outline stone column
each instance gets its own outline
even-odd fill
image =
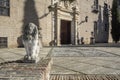
[[[58,22],[57,27],[57,46],[60,46],[61,43],[60,42],[61,38],[60,40],[60,19],[57,19],[57,24]]]
[[[57,14],[57,5],[59,4],[55,3],[54,6],[55,4],[54,13],[54,44],[56,47],[57,43],[58,40],[57,39],[57,29],[58,25],[58,21],[57,17],[58,19]]]
[[[73,21],[74,27],[74,45],[77,45],[77,25],[76,12],[76,7],[71,8],[73,9],[73,19],[74,23]]]
[[[109,23],[109,34],[108,39],[108,43],[112,43],[113,42],[112,37],[112,36],[111,32],[112,28],[111,24],[112,26],[111,22],[111,18],[110,16]]]
[[[71,42],[73,46],[75,44],[74,33],[75,33],[74,30],[74,18],[71,23]]]
[[[77,19],[75,19],[75,45],[78,45],[77,39],[78,41],[77,37],[78,39],[77,34],[77,26],[78,28],[77,23]]]
[[[52,30],[51,30],[52,32],[51,36],[52,34],[52,41],[54,41],[54,40],[55,34],[54,36],[55,32],[54,26],[55,28],[54,24],[55,25],[54,21],[55,22],[54,16],[54,12],[51,13],[52,17]]]
[[[109,34],[108,39],[108,43],[112,43],[113,41],[111,32],[112,28],[112,22],[111,24],[112,16],[111,11],[109,11]]]

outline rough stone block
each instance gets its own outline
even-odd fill
[[[20,60],[8,62],[2,63],[0,65],[0,80],[49,80],[49,75],[51,67],[51,62],[52,62],[50,58],[42,58],[37,64],[35,63],[24,63],[24,61]]]

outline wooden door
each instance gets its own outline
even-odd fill
[[[61,44],[71,44],[71,22],[69,21],[61,20],[61,32],[60,30],[61,34],[60,33],[61,36]]]

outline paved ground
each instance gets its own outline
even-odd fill
[[[0,49],[0,63],[8,61],[18,60],[22,58],[23,58],[26,53],[24,48],[8,48],[10,49],[5,48],[4,49]],[[44,48],[41,50],[40,57],[46,57],[46,56],[49,52],[51,49],[52,48]]]
[[[54,48],[51,53],[52,54],[48,56],[51,56],[53,59],[53,66],[51,72],[51,74],[64,74],[62,73],[67,74],[120,74],[120,48],[112,47],[57,47],[59,48]]]
[[[120,74],[120,48],[118,47],[54,47],[56,48],[49,47],[45,47],[41,52],[40,56],[43,57],[52,57],[53,59],[53,64],[51,72],[51,74]],[[16,48],[12,49],[0,49],[0,62],[4,62],[7,61],[16,60],[22,58],[25,54],[25,50],[22,48]]]

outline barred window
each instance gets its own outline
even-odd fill
[[[10,7],[9,0],[0,0],[0,15],[7,16],[9,16]]]
[[[94,21],[94,31],[97,31],[97,21]]]
[[[96,7],[97,9],[99,4],[98,0],[94,0],[94,4]]]
[[[8,45],[7,46],[8,42],[8,38],[6,37],[0,37],[0,48],[6,48]]]

